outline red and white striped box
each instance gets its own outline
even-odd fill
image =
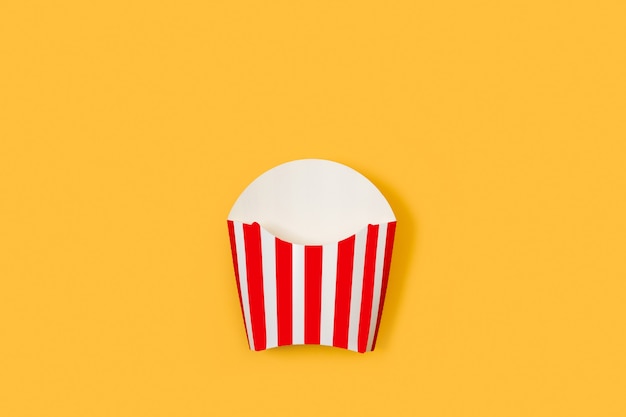
[[[281,165],[263,174],[244,191],[233,208],[227,222],[239,298],[250,349],[258,351],[279,346],[309,344],[339,347],[363,353],[374,350],[382,313],[389,275],[396,225],[395,217],[384,197],[366,178],[344,165],[322,160],[300,160]]]

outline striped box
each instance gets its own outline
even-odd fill
[[[250,350],[258,351],[280,346],[310,344],[337,347],[363,353],[374,349],[379,328],[388,279],[396,225],[396,218],[390,205],[377,187],[359,172],[343,164],[321,159],[303,159],[283,163],[263,173],[248,185],[234,203],[227,220],[239,298]]]
[[[275,237],[256,222],[249,224],[240,221],[228,220],[231,249],[240,302],[250,349],[258,351],[279,346],[309,344],[339,347],[363,353],[374,350],[382,313],[390,267],[396,225],[395,221],[367,226],[355,234],[335,243],[316,245],[293,244]]]

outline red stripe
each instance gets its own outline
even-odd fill
[[[243,305],[241,293],[239,273],[237,258],[236,239],[235,241],[234,225],[233,221],[228,220],[228,229],[229,233],[231,250],[233,261],[237,288],[242,316],[244,319],[244,329],[245,327],[245,317],[243,309]],[[248,339],[247,331],[246,329],[246,336]]]
[[[379,225],[368,225],[365,256],[363,282],[360,314],[358,338],[358,351],[362,353],[366,351],[369,330],[371,318],[374,283],[375,266],[376,262],[376,253]]]
[[[354,235],[338,243],[337,266],[336,292],[334,326],[333,345],[337,347],[347,348],[348,344],[348,333],[351,295],[353,265],[354,255],[355,237]]]
[[[386,292],[389,274],[394,241],[396,225],[396,221],[388,223],[386,241],[383,269],[383,278],[381,290],[381,296],[375,332],[373,341],[372,350],[375,348],[382,314]]]
[[[305,344],[320,344],[321,301],[322,256],[322,246],[305,246],[305,331],[304,340]]]
[[[254,223],[251,225],[244,224],[243,226],[246,256],[246,263],[248,283],[248,291],[250,307],[251,324],[254,341],[255,350],[264,350],[266,346],[265,314],[263,282],[262,261],[260,227],[258,223]]]
[[[277,291],[277,305],[278,327],[278,346],[292,345],[292,244],[276,238],[276,269]]]

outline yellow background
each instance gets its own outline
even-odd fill
[[[0,416],[219,416],[242,415],[295,416],[625,416],[626,368],[626,197],[626,7],[624,1],[236,2],[3,2],[0,6]],[[282,161],[316,156],[344,163],[367,175],[386,194],[399,219],[388,297],[376,352],[364,355],[321,347],[291,347],[256,353],[248,351],[237,297],[225,219],[236,197],[254,177]]]

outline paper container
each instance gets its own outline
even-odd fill
[[[308,159],[285,163],[263,174],[247,187],[235,203],[228,217],[228,227],[239,298],[250,349],[257,351],[283,345],[313,344],[339,347],[360,352],[372,351],[375,347],[389,275],[396,223],[393,211],[378,189],[362,175],[346,166],[326,160]]]

